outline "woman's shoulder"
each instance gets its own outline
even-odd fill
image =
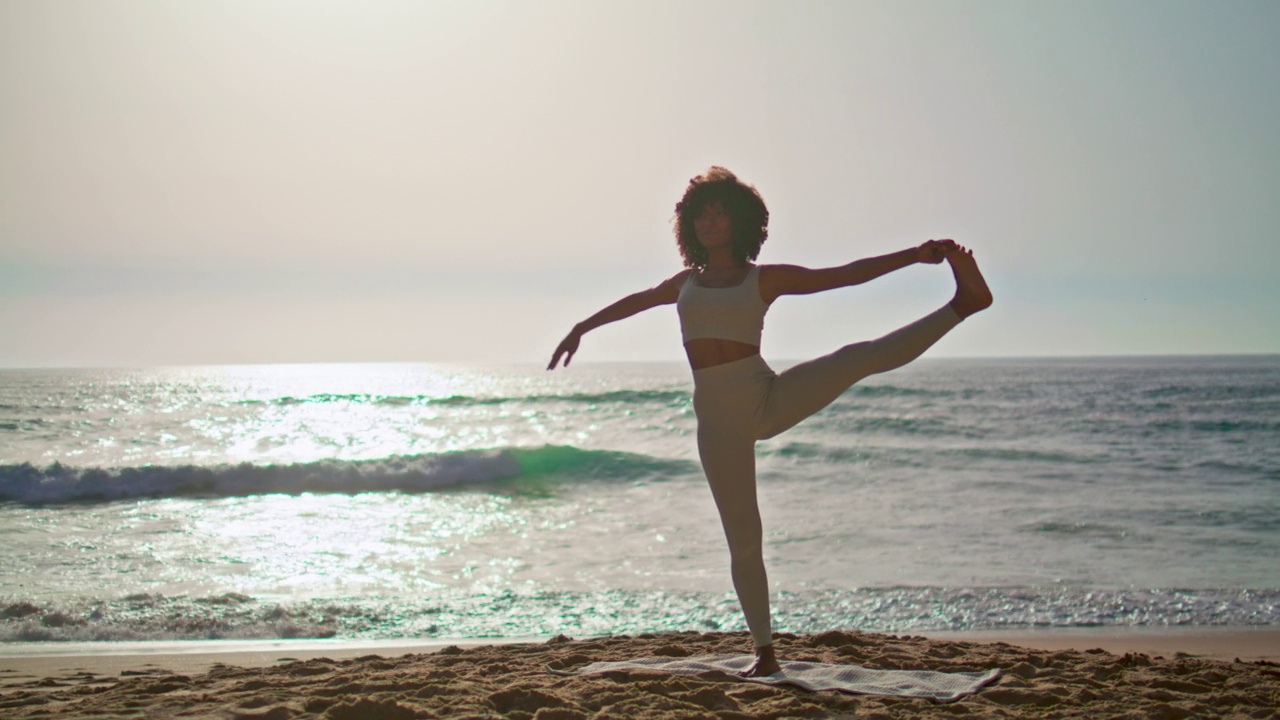
[[[814,271],[806,267],[792,264],[770,264],[760,266],[758,281],[761,296],[767,303],[771,303],[780,296],[788,293],[790,288]]]
[[[811,269],[806,267],[792,264],[760,264],[756,266],[759,270],[760,277],[769,276],[785,276],[800,273],[811,272]]]
[[[752,271],[756,273],[758,278],[762,280],[767,277],[775,275],[781,272],[785,272],[786,268],[795,267],[782,264],[764,264],[758,263],[753,266]]]
[[[693,268],[683,268],[662,282],[665,284],[682,284],[688,280],[692,276],[695,271]]]
[[[758,264],[754,265],[764,271],[780,272],[798,269],[803,270],[808,269],[806,267],[792,264],[782,263],[771,263],[769,264]]]
[[[677,272],[673,275],[661,281],[655,286],[654,290],[674,290],[678,292],[688,280],[693,271],[691,268],[686,268]]]
[[[801,270],[806,269],[800,266],[789,264],[771,263],[767,264],[759,263],[753,266],[758,273],[763,275],[768,274],[778,274],[799,269]]]

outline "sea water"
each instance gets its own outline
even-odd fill
[[[629,634],[660,631],[745,629],[729,577],[727,547],[695,453],[690,371],[678,364],[576,365],[553,373],[533,366],[325,365],[0,371],[0,642],[315,637],[357,639]],[[891,632],[1041,627],[1280,625],[1280,356],[922,361],[856,385],[822,412],[757,448],[760,497],[776,630],[800,633],[846,627]]]

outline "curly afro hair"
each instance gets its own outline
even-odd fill
[[[723,167],[713,166],[704,173],[691,179],[682,198],[675,206],[675,236],[685,266],[701,270],[706,267],[708,260],[707,250],[697,239],[693,221],[708,204],[720,204],[730,218],[733,234],[732,248],[736,259],[743,265],[756,258],[768,234],[768,210],[759,192],[752,186],[741,181],[730,171]]]

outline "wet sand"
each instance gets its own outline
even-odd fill
[[[56,646],[0,659],[0,716],[7,718],[140,717],[247,718],[499,718],[551,720],[598,718],[832,718],[989,717],[1280,718],[1280,629],[1266,627],[1192,630],[933,633],[929,638],[839,631],[807,636],[780,635],[777,644],[783,659],[861,665],[865,667],[970,671],[1001,667],[1005,676],[976,695],[942,706],[927,700],[851,695],[758,685],[719,674],[676,676],[649,671],[566,678],[547,669],[571,669],[595,661],[747,652],[750,640],[742,633],[644,635],[635,637],[440,644],[382,643],[369,645],[301,643],[238,643],[228,650],[208,652],[209,643],[192,644],[199,651],[105,654],[97,650],[58,655]]]

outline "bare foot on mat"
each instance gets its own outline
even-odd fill
[[[781,668],[778,662],[772,644],[761,648],[756,648],[756,660],[752,665],[741,673],[741,677],[760,677],[774,674],[780,672]]]

